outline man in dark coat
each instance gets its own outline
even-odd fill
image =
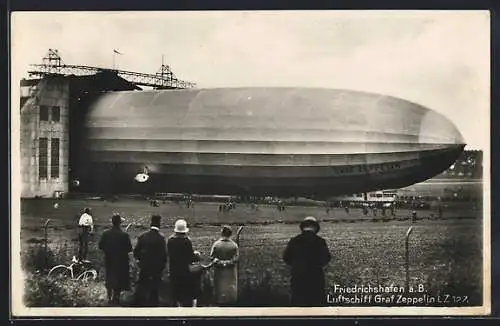
[[[122,220],[121,216],[115,213],[112,217],[112,228],[104,232],[99,242],[99,248],[104,252],[105,258],[106,281],[106,285],[109,303],[117,305],[119,304],[120,293],[130,289],[129,270],[129,254],[132,250],[132,247],[129,235],[120,228]]]
[[[302,233],[292,238],[289,242],[284,252],[283,256],[285,263],[291,267],[291,279],[292,305],[308,307],[321,306],[326,303],[325,282],[325,277],[323,268],[329,263],[331,256],[325,240],[317,235],[320,229],[319,224],[314,217],[306,217],[300,225]]]
[[[149,306],[159,306],[159,295],[158,291],[161,283],[162,277],[167,261],[167,254],[166,241],[164,235],[160,233],[159,229],[161,220],[161,216],[157,215],[153,215],[151,219],[151,229],[139,236],[134,252],[134,256],[139,262],[139,266],[140,270],[139,275],[137,293],[136,293],[139,304]]]

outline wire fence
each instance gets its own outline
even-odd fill
[[[450,291],[458,295],[471,294],[473,303],[480,304],[482,296],[482,228],[480,212],[459,209],[447,211],[440,218],[434,210],[419,210],[410,237],[405,237],[412,220],[411,210],[398,210],[395,216],[363,216],[360,210],[352,209],[349,214],[342,210],[333,210],[328,213],[322,208],[288,207],[283,213],[270,206],[262,206],[258,212],[245,205],[240,205],[233,211],[218,214],[216,205],[194,203],[194,207],[187,208],[183,205],[163,204],[158,207],[147,206],[139,207],[137,202],[108,203],[99,201],[95,209],[95,233],[90,239],[88,258],[98,273],[97,282],[104,281],[104,258],[96,246],[101,234],[110,224],[108,217],[115,211],[131,212],[122,214],[126,219],[123,228],[130,234],[133,246],[139,234],[149,229],[150,215],[154,213],[171,217],[163,219],[162,231],[167,237],[172,231],[176,216],[184,216],[188,221],[194,249],[202,252],[202,259],[206,263],[212,245],[218,239],[221,225],[230,224],[235,232],[242,225],[246,226],[239,239],[240,258],[239,265],[240,291],[247,304],[284,304],[289,296],[289,270],[283,261],[282,255],[288,241],[299,232],[298,225],[306,213],[311,216],[311,208],[321,224],[320,234],[327,242],[333,258],[325,270],[328,288],[332,288],[337,284],[345,286],[366,284],[388,286],[393,285],[405,287],[422,284],[432,293]],[[24,267],[35,271],[39,267],[52,267],[58,264],[68,264],[78,251],[78,232],[76,227],[78,216],[73,213],[78,205],[87,206],[88,202],[61,202],[57,210],[43,201],[32,202],[33,208],[24,212],[22,220],[23,256],[25,261],[30,261]],[[137,278],[137,267],[131,258],[130,271],[132,280]],[[45,226],[46,219],[40,219],[40,214],[51,217],[50,222]],[[34,254],[34,248],[39,248],[42,254]]]
[[[472,297],[474,303],[480,303],[482,294],[481,228],[471,229],[474,220],[453,221],[455,222],[437,221],[430,223],[416,222],[408,234],[410,222],[376,223],[349,223],[345,224],[323,223],[320,235],[325,238],[332,255],[332,260],[325,270],[328,288],[333,288],[335,284],[343,286],[363,285],[408,287],[413,286],[424,286],[429,293],[452,292],[460,296],[466,293]],[[283,252],[289,239],[299,231],[297,225],[251,225],[245,227],[239,238],[240,261],[239,267],[240,290],[243,296],[247,293],[261,293],[251,300],[247,296],[247,302],[277,302],[282,304],[289,294],[289,270],[282,259]],[[78,251],[78,242],[65,240],[61,238],[50,238],[50,231],[47,246],[53,258],[44,257],[43,261],[48,261],[54,264],[67,264]],[[202,253],[202,259],[207,261],[211,247],[218,236],[218,227],[200,227],[191,236],[194,248]],[[104,278],[104,265],[103,256],[96,246],[102,229],[91,238],[89,250],[89,259],[98,273],[97,281],[102,282]],[[143,231],[142,224],[136,224],[128,229],[134,244],[138,234]],[[130,272],[132,280],[136,278],[138,270],[131,258]],[[38,242],[31,245],[44,248],[45,242]]]

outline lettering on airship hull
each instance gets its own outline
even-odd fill
[[[378,164],[362,165],[354,166],[336,167],[332,167],[332,172],[336,175],[346,175],[361,174],[378,173],[382,173],[394,171],[401,169],[402,165],[401,163],[390,163],[386,164]]]
[[[401,168],[401,164],[399,163],[390,163],[386,164],[377,164],[369,165],[368,168],[369,172],[376,173],[381,173],[391,171],[398,170]]]

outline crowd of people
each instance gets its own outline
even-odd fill
[[[111,227],[102,233],[97,247],[104,253],[105,271],[105,284],[110,305],[120,305],[120,297],[122,292],[131,290],[130,265],[130,252],[136,261],[139,268],[139,274],[134,291],[134,301],[137,306],[159,306],[159,291],[164,272],[167,267],[171,294],[174,304],[179,307],[196,307],[201,293],[201,276],[206,269],[213,268],[213,306],[232,306],[238,303],[238,272],[237,265],[240,258],[238,245],[232,238],[232,230],[230,226],[223,226],[220,232],[220,238],[213,244],[209,255],[210,263],[206,265],[201,264],[201,254],[195,250],[188,235],[189,229],[186,221],[181,218],[176,220],[172,234],[167,238],[160,232],[161,216],[157,215],[151,216],[150,229],[139,236],[134,248],[128,233],[121,229],[121,225],[124,220],[119,214],[114,214],[111,219]],[[324,267],[329,263],[331,256],[325,240],[317,235],[320,230],[319,222],[314,217],[308,216],[300,224],[301,233],[291,239],[284,250],[283,257],[284,262],[291,267],[291,305],[296,306],[323,306],[326,300]],[[79,221],[80,233],[79,260],[86,260],[89,236],[94,227],[90,209],[86,208]]]

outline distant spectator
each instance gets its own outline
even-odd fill
[[[284,262],[291,267],[291,290],[292,294],[291,303],[294,306],[321,306],[325,304],[325,276],[323,268],[329,263],[331,256],[325,240],[317,235],[320,229],[319,224],[315,218],[310,216],[305,218],[300,225],[301,234],[294,237],[288,243],[283,255]]]
[[[417,220],[417,213],[414,209],[412,212],[412,223],[415,223]]]
[[[120,228],[121,224],[123,220],[121,216],[115,213],[112,218],[112,228],[105,231],[102,235],[99,243],[99,247],[104,253],[105,259],[105,271],[106,275],[105,282],[108,298],[108,303],[118,305],[121,292],[130,289],[129,260],[129,254],[132,250],[132,247],[129,235]]]
[[[367,215],[368,213],[368,203],[363,203],[363,215]]]

